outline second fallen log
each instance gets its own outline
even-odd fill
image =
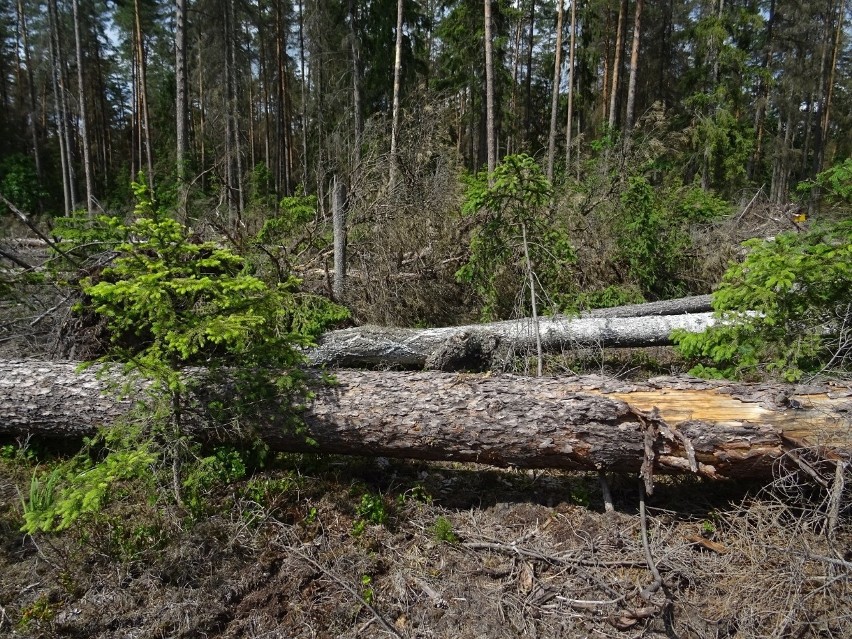
[[[352,367],[376,365],[403,368],[423,368],[448,371],[489,369],[493,362],[511,353],[533,348],[535,344],[534,324],[529,318],[474,325],[419,329],[366,326],[328,332],[321,337],[317,346],[307,352],[310,364]],[[538,318],[543,349],[551,352],[576,347],[632,347],[666,345],[671,343],[670,335],[675,328],[693,332],[701,332],[718,321],[711,312],[703,313],[633,317],[588,317],[574,318],[559,316]]]

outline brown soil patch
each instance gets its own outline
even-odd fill
[[[596,476],[505,471],[473,466],[291,456],[266,472],[211,493],[207,512],[194,520],[168,503],[153,506],[131,491],[97,516],[62,534],[27,537],[17,531],[21,523],[18,491],[26,487],[32,467],[18,462],[0,462],[0,635],[14,637],[294,637],[451,637],[461,639],[517,637],[852,637],[852,530],[847,469],[839,507],[831,508],[830,493],[799,484],[795,475],[756,495],[754,487],[690,479],[662,479],[649,503],[648,533],[651,556],[664,581],[649,592],[653,579],[642,548],[637,479],[612,478],[617,513],[604,514]],[[380,496],[389,518],[384,526],[366,522],[358,534],[359,504],[364,494]],[[450,522],[455,542],[439,538],[440,519]]]

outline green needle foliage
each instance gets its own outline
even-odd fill
[[[291,276],[271,286],[251,273],[245,259],[214,242],[197,240],[185,226],[155,213],[144,185],[133,185],[140,199],[136,212],[150,214],[127,225],[112,217],[70,226],[89,242],[95,237],[100,246],[112,246],[115,256],[109,267],[80,281],[84,301],[78,307],[105,318],[111,342],[99,363],[123,363],[124,371],[148,379],[150,396],[143,428],[138,428],[109,447],[85,451],[62,471],[66,479],[56,499],[47,499],[40,488],[37,500],[30,500],[26,528],[28,532],[66,527],[82,513],[97,510],[108,496],[109,487],[116,481],[139,476],[155,461],[164,457],[172,461],[172,486],[180,503],[182,459],[206,459],[193,435],[209,425],[227,428],[230,441],[237,432],[248,445],[252,439],[252,421],[271,403],[297,433],[301,427],[297,408],[310,396],[306,378],[299,366],[303,361],[302,352],[326,326],[347,317],[347,310],[324,299],[299,292],[299,280]],[[202,388],[212,399],[200,400]]]
[[[548,210],[552,194],[551,185],[533,158],[521,153],[505,157],[490,177],[483,173],[470,179],[462,209],[462,215],[473,217],[477,223],[471,239],[468,261],[456,273],[456,280],[470,284],[483,302],[482,314],[484,319],[508,313],[519,289],[526,286],[522,234],[526,230],[533,270],[545,291],[552,292],[569,289],[569,266],[575,262],[575,255],[566,231]]]
[[[839,207],[841,221],[831,224],[816,224],[804,233],[785,232],[770,240],[750,240],[744,244],[750,250],[743,262],[730,266],[713,298],[713,307],[723,323],[700,334],[675,333],[673,337],[681,354],[699,362],[691,373],[708,377],[742,378],[763,370],[786,381],[799,381],[806,375],[827,374],[847,374],[852,365],[852,220],[848,219],[848,208],[852,201],[852,161],[847,160],[817,175],[815,182],[799,184],[798,191],[808,193],[815,187],[823,188],[825,200]]]
[[[712,300],[716,315],[725,322],[700,334],[677,333],[673,336],[683,356],[701,361],[692,373],[713,377],[743,378],[761,369],[788,381],[798,381],[806,374],[848,368],[850,351],[849,329],[852,313],[852,222],[847,220],[833,225],[816,227],[805,233],[784,233],[769,241],[751,240],[744,244],[751,250],[744,261],[730,266]]]

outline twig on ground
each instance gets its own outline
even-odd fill
[[[786,456],[794,461],[800,470],[801,470],[826,489],[829,487],[828,482],[805,460],[794,450],[788,450]]]
[[[828,511],[826,521],[826,534],[830,544],[834,546],[836,528],[840,512],[840,508],[843,494],[845,487],[845,475],[846,462],[838,460],[835,466],[835,477],[831,487],[828,504]]]
[[[615,511],[611,492],[604,471],[598,471],[598,481],[601,489],[604,506],[605,513],[614,513]]]
[[[662,578],[656,566],[651,553],[648,539],[647,522],[647,518],[645,502],[645,486],[640,484],[640,512],[641,534],[643,549],[648,567],[652,574],[654,580],[651,584],[641,591],[641,596],[647,600],[662,586]]]

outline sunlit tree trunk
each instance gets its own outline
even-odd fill
[[[304,5],[302,0],[299,0],[299,34],[300,72],[301,80],[300,84],[301,102],[300,107],[302,156],[301,160],[302,176],[302,185],[303,193],[307,195],[308,173],[308,161],[309,163],[307,136],[308,123],[307,114],[307,90],[308,82],[306,74],[305,57],[304,24]]]
[[[20,36],[27,76],[28,100],[28,122],[31,134],[33,157],[37,175],[40,179],[43,174],[41,159],[36,101],[34,76],[30,52],[26,15],[24,9],[23,0],[17,0],[17,8],[18,28]]]
[[[93,215],[95,206],[94,202],[92,166],[90,150],[90,143],[88,130],[87,105],[86,93],[83,75],[83,57],[80,33],[80,17],[78,7],[78,0],[72,0],[72,6],[74,27],[78,90],[80,133],[82,145],[86,194],[86,209],[89,215]]]
[[[636,84],[638,72],[638,64],[641,28],[641,19],[643,8],[644,0],[636,0],[633,34],[631,52],[630,67],[625,122],[625,129],[628,133],[633,128],[636,93]]]
[[[392,192],[396,185],[397,164],[400,110],[402,52],[403,36],[402,32],[403,24],[403,14],[404,0],[397,0],[397,15],[394,72],[393,89],[392,124],[390,149],[389,174],[389,188]]]
[[[281,3],[276,3],[276,61],[278,81],[277,86],[277,109],[276,128],[277,150],[276,188],[281,192],[290,194],[292,185],[292,139],[290,127],[290,118],[291,114],[289,80],[287,64],[288,29],[284,22]],[[235,58],[232,65],[236,69]],[[239,127],[235,125],[235,130],[239,132]],[[235,107],[235,117],[237,112]]]
[[[345,292],[346,264],[346,246],[347,242],[345,212],[346,194],[344,185],[335,174],[332,185],[332,211],[334,272],[333,283],[333,296],[336,301],[343,303]]]
[[[187,96],[188,92],[187,79],[186,36],[186,21],[187,11],[186,0],[175,0],[175,67],[176,109],[175,117],[176,125],[176,173],[179,189],[185,190],[188,141],[188,109]],[[185,205],[185,198],[181,197],[182,205]]]
[[[101,45],[96,36],[90,40],[94,62],[95,80],[92,90],[97,98],[94,102],[94,107],[92,117],[92,143],[97,152],[93,154],[93,166],[95,186],[95,191],[105,193],[110,183],[110,176],[114,158],[118,150],[114,148],[112,119],[113,107],[109,100],[106,77],[107,75]]]
[[[535,18],[536,0],[530,0],[529,25],[529,34],[527,46],[526,74],[525,79],[525,108],[524,112],[525,116],[524,125],[527,144],[531,146],[532,138],[532,69],[535,38]]]
[[[625,25],[627,9],[627,0],[621,0],[618,19],[611,83],[608,126],[611,130],[615,128],[617,120],[617,104],[620,70],[622,62],[623,36]]]
[[[202,63],[203,55],[203,47],[201,35],[199,34],[197,45],[197,64],[198,102],[199,106],[198,111],[198,128],[196,137],[198,142],[198,154],[201,170],[201,189],[205,190],[207,185],[206,148],[206,98],[203,75],[203,67]]]
[[[269,64],[267,56],[267,35],[265,26],[266,14],[264,7],[259,3],[258,37],[259,45],[258,55],[259,75],[259,85],[263,124],[263,154],[265,167],[270,170],[272,138],[271,140],[270,91]]]
[[[227,61],[229,68],[227,87],[227,112],[231,125],[233,160],[232,184],[235,191],[236,223],[240,224],[245,206],[245,194],[243,186],[243,163],[239,108],[239,82],[237,74],[236,41],[237,28],[234,7],[234,0],[228,0],[226,8],[227,15],[226,19]],[[285,141],[282,135],[282,146]],[[282,81],[282,95],[283,93],[283,78]],[[282,112],[281,119],[285,118]],[[281,104],[283,112],[283,99]]]
[[[65,213],[69,214],[74,208],[76,197],[74,183],[73,161],[70,140],[68,120],[68,113],[65,100],[65,88],[61,66],[61,60],[62,52],[58,26],[58,14],[55,0],[49,0],[48,5],[50,28],[50,49],[52,72],[52,82],[55,106],[55,115],[57,123],[60,151],[60,158],[63,186]]]
[[[571,157],[571,149],[573,142],[573,110],[575,75],[575,47],[576,25],[576,8],[577,0],[571,0],[571,19],[569,49],[568,100],[566,126],[566,173],[570,173]]]
[[[509,105],[509,111],[512,122],[511,134],[507,138],[507,154],[512,154],[517,152],[518,146],[518,124],[519,120],[518,111],[518,83],[520,71],[521,53],[521,42],[523,27],[523,21],[519,19],[516,25],[514,35],[512,39],[512,86]],[[519,0],[516,9],[520,12],[521,4]]]
[[[357,33],[357,8],[354,0],[349,0],[349,40],[351,53],[352,75],[353,119],[355,130],[354,150],[356,167],[360,164],[363,132],[361,85],[361,69],[360,50]],[[400,63],[398,50],[394,74],[395,84],[397,80],[397,67]],[[399,0],[400,4],[398,8],[398,24],[401,24],[401,4],[402,0]],[[401,27],[397,27],[399,32],[397,38],[399,42],[401,36]],[[393,147],[394,141],[392,136],[391,143]],[[394,170],[392,161],[391,173]],[[396,45],[401,48],[401,44]]]
[[[554,71],[551,101],[550,126],[549,130],[548,145],[547,168],[546,172],[548,180],[552,182],[553,177],[557,125],[557,115],[559,98],[561,83],[561,65],[562,31],[564,7],[564,0],[558,0]]]
[[[240,216],[237,194],[235,160],[236,155],[234,121],[232,107],[232,76],[234,72],[230,51],[232,44],[232,32],[230,22],[230,7],[225,5],[223,9],[224,27],[223,34],[226,48],[223,67],[224,77],[223,97],[222,104],[224,113],[225,129],[225,180],[227,192],[229,226],[232,230],[238,226]],[[279,162],[278,178],[275,184],[280,185],[280,153]],[[226,0],[226,5],[230,4],[230,0]],[[280,143],[280,129],[278,137]]]
[[[255,92],[254,88],[255,84],[255,79],[253,73],[253,61],[249,55],[248,74],[246,85],[248,94],[247,126],[248,130],[248,143],[249,147],[248,154],[249,160],[248,167],[249,171],[257,165],[256,156],[256,145],[255,116]]]
[[[832,57],[829,70],[820,126],[820,144],[815,153],[814,167],[813,174],[817,174],[823,170],[825,154],[825,148],[828,137],[831,110],[839,52],[841,48],[846,9],[846,0],[839,0],[837,13],[832,52]]]
[[[139,85],[138,92],[141,102],[141,130],[144,144],[148,186],[152,194],[154,193],[153,151],[151,141],[150,119],[148,101],[148,92],[146,68],[147,63],[142,31],[139,0],[134,0],[134,8],[136,39],[136,52],[138,67],[138,75]]]
[[[486,136],[488,173],[492,174],[496,167],[497,154],[495,132],[494,78],[493,60],[492,0],[484,0],[485,42],[486,99]]]

